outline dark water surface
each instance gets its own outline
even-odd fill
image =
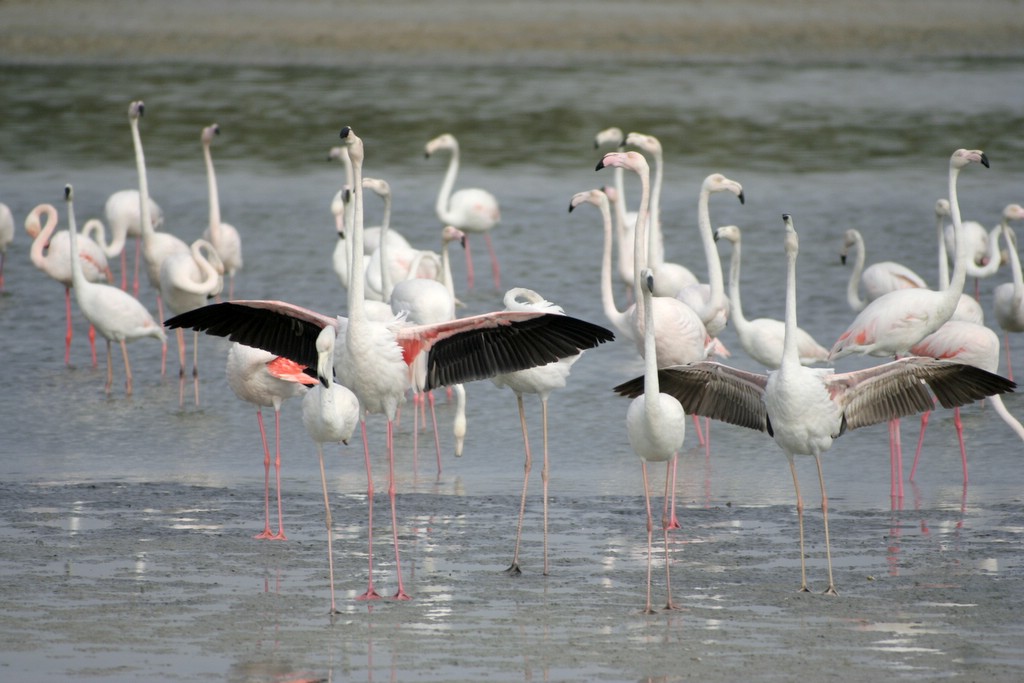
[[[842,231],[858,227],[867,241],[868,261],[896,259],[936,282],[933,204],[945,194],[948,157],[959,146],[986,150],[993,167],[970,167],[960,177],[963,217],[994,226],[1005,204],[1024,201],[1024,60],[922,60],[808,66],[788,63],[697,63],[548,68],[389,66],[375,68],[168,66],[5,66],[0,84],[0,197],[15,213],[18,233],[7,254],[6,291],[0,298],[0,333],[6,361],[0,367],[0,463],[6,484],[22,487],[74,484],[170,486],[185,500],[190,485],[242,495],[255,526],[262,509],[262,460],[252,407],[237,400],[224,383],[225,341],[206,337],[200,341],[201,407],[179,408],[174,355],[167,380],[159,377],[159,345],[148,339],[130,345],[136,393],[123,397],[123,367],[115,350],[115,391],[104,398],[102,344],[99,370],[90,366],[84,321],[76,309],[71,368],[63,364],[64,316],[62,288],[31,266],[22,220],[38,202],[62,205],[64,183],[74,183],[78,220],[100,215],[108,194],[136,184],[126,107],[135,98],[147,103],[142,126],[151,194],[165,210],[165,229],[191,242],[207,224],[207,198],[199,132],[214,121],[223,131],[214,146],[223,217],[242,233],[245,265],[236,282],[236,297],[281,299],[326,312],[344,312],[344,296],[330,265],[335,239],[329,203],[344,178],[340,167],[324,161],[342,125],[352,125],[366,143],[365,174],[388,179],[394,194],[393,226],[419,247],[437,249],[439,226],[432,208],[447,159],[423,158],[423,144],[442,131],[456,134],[463,150],[459,186],[485,186],[498,196],[504,220],[494,234],[506,287],[529,286],[576,316],[604,324],[599,294],[600,218],[592,208],[565,212],[572,194],[611,182],[611,174],[595,173],[594,133],[610,125],[657,135],[665,148],[666,177],[663,204],[667,257],[706,275],[696,224],[696,199],[702,177],[718,171],[744,184],[747,203],[716,195],[710,205],[714,225],[734,223],[744,229],[743,304],[748,317],[783,317],[782,212],[791,212],[801,236],[798,291],[801,325],[828,347],[853,317],[845,301],[846,270],[837,263]],[[641,473],[623,432],[626,404],[610,387],[643,371],[631,343],[618,341],[587,353],[575,367],[568,387],[551,398],[551,495],[581,499],[629,495],[625,527],[642,544]],[[445,457],[443,474],[435,478],[431,440],[424,433],[417,466],[411,457],[411,412],[404,418],[397,438],[399,492],[463,497],[467,504],[516,493],[522,478],[522,443],[512,394],[481,381],[470,386],[465,458]],[[972,481],[964,493],[951,414],[933,416],[912,505],[988,518],[988,505],[1022,503],[1021,443],[987,406],[963,410]],[[793,501],[792,480],[777,447],[762,435],[715,424],[708,459],[689,430],[679,498],[687,506],[767,506],[787,517]],[[881,425],[843,437],[824,460],[831,502],[840,513],[878,515],[890,511],[887,431]],[[285,503],[303,498],[305,532],[318,540],[316,457],[293,402],[282,411]],[[501,307],[477,238],[477,287],[467,292],[461,254],[455,261],[456,286],[469,314]],[[335,495],[358,497],[365,489],[359,438],[329,463]],[[383,421],[370,419],[380,490],[384,490]],[[207,653],[193,665],[206,676],[224,671],[232,656]],[[722,335],[735,365],[754,369],[731,330]],[[991,290],[1011,277],[1006,268],[980,285],[991,326]],[[508,514],[492,530],[511,545],[514,499],[509,496]],[[622,602],[638,606],[643,554]],[[813,465],[800,463],[808,501],[816,501]],[[451,406],[441,401],[442,443],[449,452]],[[918,434],[917,420],[905,420],[904,444],[911,453]],[[994,570],[1020,590],[1020,565]],[[862,560],[885,567],[885,541]],[[155,314],[155,294],[144,281],[140,297]],[[1018,395],[1007,397],[1009,411],[1024,416]],[[379,206],[369,198],[367,221],[379,222]],[[53,523],[62,525],[75,515],[58,507]],[[1024,344],[1015,343],[1014,362],[1024,368]],[[598,668],[604,675],[634,677],[609,665]],[[782,559],[795,580],[795,551]],[[534,450],[540,452],[540,424],[533,422]],[[308,591],[319,611],[322,585]],[[539,406],[527,400],[531,420],[539,418]],[[1008,536],[1020,548],[1020,528]],[[363,543],[358,525],[350,542]]]

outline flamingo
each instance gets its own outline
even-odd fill
[[[224,266],[213,245],[205,239],[199,238],[193,242],[188,253],[169,255],[161,264],[159,283],[159,290],[169,309],[178,314],[206,305],[208,299],[212,298],[222,291]],[[183,330],[177,329],[177,336],[179,356],[179,405],[183,405],[185,373],[185,343]],[[198,331],[193,339],[193,377],[195,405],[199,405],[198,352]]]
[[[951,320],[909,350],[914,355],[951,360],[972,365],[994,373],[998,371],[1000,348],[1000,340],[996,333],[984,325],[965,321]],[[1008,412],[999,394],[990,398],[998,415],[1020,438],[1024,440],[1024,426]],[[962,460],[963,482],[965,489],[968,482],[967,459],[959,406],[954,411],[954,423],[958,437]],[[930,413],[925,411],[922,415],[920,434],[909,479],[913,482]]]
[[[843,244],[840,254],[841,261],[845,266],[850,249],[854,248],[854,262],[847,288],[847,301],[854,312],[860,312],[870,302],[886,293],[900,289],[927,288],[926,282],[915,272],[902,264],[892,261],[877,262],[865,269],[865,245],[861,233],[855,229],[849,229],[844,233]],[[865,298],[861,298],[859,290],[862,284],[865,291]]]
[[[580,358],[580,354],[574,354],[549,363],[509,373],[501,373],[491,378],[495,386],[511,388],[516,397],[525,452],[524,479],[523,483],[513,558],[506,572],[512,575],[520,575],[519,553],[529,477],[532,467],[532,460],[523,399],[523,394],[536,394],[541,401],[543,446],[542,478],[544,575],[549,575],[548,546],[548,494],[549,472],[548,439],[548,401],[552,391],[565,387],[573,364]],[[546,300],[535,291],[524,288],[514,288],[507,291],[503,299],[506,311],[535,312],[558,315],[566,315],[561,307]]]
[[[145,160],[139,128],[139,119],[144,115],[145,107],[143,101],[132,101],[129,106],[129,122],[133,141],[139,185],[139,202],[141,217],[142,253],[150,283],[157,293],[158,319],[164,319],[163,302],[160,287],[160,272],[162,262],[171,255],[178,254],[186,255],[190,253],[190,246],[179,238],[166,232],[156,232],[150,212],[148,184]],[[162,352],[161,375],[165,375],[166,359],[166,349]]]
[[[492,229],[500,222],[500,210],[496,198],[488,191],[477,188],[465,188],[452,193],[459,166],[459,143],[453,135],[445,133],[429,141],[424,148],[426,158],[444,149],[451,153],[448,167],[437,197],[435,208],[438,217],[443,225],[452,225],[470,234],[483,233],[491,257],[493,278],[496,289],[500,289],[500,269],[490,234]],[[468,238],[465,248],[468,287],[472,289],[474,281],[474,274]]]
[[[306,393],[304,384],[279,378],[282,371],[279,366],[293,363],[261,349],[233,342],[227,354],[226,371],[227,383],[238,398],[256,406],[256,412],[264,456],[265,484],[265,526],[262,532],[255,535],[255,539],[287,540],[283,527],[283,516],[281,494],[280,410],[286,400]],[[262,413],[262,407],[272,407],[274,411],[275,433],[275,460],[278,524],[278,532],[274,533],[270,526],[269,473],[271,460]]]
[[[219,126],[215,123],[204,128],[200,134],[207,174],[209,202],[209,225],[202,236],[211,243],[222,263],[224,271],[229,280],[228,299],[234,298],[234,283],[235,275],[243,266],[241,239],[237,229],[231,225],[221,221],[218,188],[210,147],[214,136],[221,134]]]
[[[1009,225],[1009,220],[1024,220],[1024,207],[1018,204],[1011,204],[1004,209],[1002,227],[1011,266],[1012,282],[999,284],[993,291],[993,303],[996,320],[1004,334],[1006,353],[1007,372],[1009,377],[1013,378],[1010,348],[1010,333],[1024,332],[1024,277],[1022,273],[1015,232]]]
[[[729,316],[729,301],[725,294],[720,258],[712,231],[709,210],[709,198],[712,193],[728,191],[736,195],[742,205],[745,201],[742,185],[716,172],[707,176],[702,183],[698,204],[698,225],[708,267],[708,285],[692,285],[678,291],[675,296],[695,310],[700,317],[710,336],[715,337],[724,329]]]
[[[647,462],[666,462],[666,483],[665,500],[667,505],[669,497],[669,485],[673,480],[672,463],[684,443],[686,415],[678,399],[660,391],[655,342],[655,323],[651,301],[654,288],[653,271],[645,268],[640,274],[645,322],[645,360],[644,389],[630,404],[626,416],[627,434],[631,447],[641,462],[647,517],[647,587],[645,612],[651,614],[652,542],[653,526],[647,468]],[[670,560],[668,533],[670,526],[669,516],[663,514],[662,524],[665,552],[667,599],[666,609],[674,609],[671,595]]]
[[[719,363],[707,361],[659,369],[658,378],[662,391],[678,399],[686,411],[770,434],[788,459],[794,484],[799,524],[801,570],[801,591],[808,591],[804,556],[803,505],[794,459],[797,454],[814,456],[821,490],[829,580],[825,594],[837,595],[832,574],[828,519],[828,506],[821,457],[845,431],[932,409],[931,390],[945,408],[965,404],[992,394],[1010,392],[1016,384],[972,365],[920,357],[908,357],[857,371],[839,374],[828,368],[809,368],[801,364],[797,345],[796,266],[799,244],[791,216],[783,213],[787,270],[784,349],[780,368],[765,374],[743,371]],[[645,391],[644,375],[614,387],[617,393],[634,398]]]
[[[330,614],[337,614],[334,585],[333,540],[333,523],[328,493],[324,462],[323,444],[328,443],[347,443],[354,430],[360,415],[358,398],[349,390],[333,381],[334,371],[333,365],[336,330],[328,325],[318,335],[315,343],[317,355],[317,374],[320,381],[307,392],[302,401],[302,419],[304,427],[316,446],[318,456],[325,510],[331,607]],[[368,472],[371,465],[366,462]]]
[[[140,239],[142,235],[140,203],[140,194],[138,189],[133,188],[116,191],[109,196],[105,203],[105,218],[111,232],[111,242],[104,247],[108,258],[121,257],[121,288],[127,290],[127,263],[125,244],[129,236],[135,238],[135,257],[133,283],[133,295],[137,297],[139,289],[139,263],[141,259],[141,244]],[[164,219],[162,208],[150,197],[147,202],[153,229],[158,230]]]
[[[70,348],[73,335],[71,308],[71,289],[73,285],[73,270],[70,263],[71,239],[69,231],[54,232],[58,224],[58,211],[52,204],[44,203],[32,208],[25,220],[25,230],[33,240],[30,250],[30,259],[37,268],[65,286],[66,333],[65,338],[65,364],[70,365]],[[103,250],[96,242],[83,235],[76,240],[79,264],[85,279],[90,282],[112,282],[112,276]],[[88,335],[93,363],[96,364],[95,329],[91,324]],[[41,227],[41,217],[45,213],[46,225]]]
[[[729,290],[730,306],[730,320],[744,350],[757,362],[770,369],[777,369],[781,364],[785,335],[785,321],[768,318],[746,319],[743,312],[740,293],[741,243],[741,229],[734,225],[718,227],[713,238],[717,241],[725,240],[734,245],[730,263]],[[802,365],[808,365],[826,361],[828,354],[828,350],[816,342],[811,335],[798,326],[794,333],[797,339],[798,356]]]
[[[650,305],[654,308],[653,314],[656,321],[655,342],[657,360],[659,367],[689,363],[706,359],[713,342],[700,318],[694,310],[675,297],[663,296],[652,296]],[[638,174],[641,184],[641,196],[634,234],[634,292],[640,292],[640,272],[649,265],[646,248],[646,230],[649,222],[650,192],[650,169],[646,158],[638,152],[609,152],[598,162],[596,169],[621,166]],[[646,351],[643,303],[641,299],[628,309],[633,327],[633,338],[642,356]],[[678,528],[674,499],[677,458],[674,458],[671,512],[671,528]],[[701,433],[698,418],[693,417],[699,441],[705,443]]]
[[[978,221],[968,220],[962,220],[961,225],[967,259],[967,277],[975,277],[975,299],[980,299],[980,279],[989,277],[995,274],[1001,264],[996,229],[990,232]],[[955,252],[955,237],[952,225],[944,226],[943,233],[944,246],[946,250]]]
[[[962,294],[966,276],[967,256],[961,230],[961,222],[956,186],[960,171],[971,163],[979,163],[988,168],[988,157],[980,150],[957,149],[950,157],[948,178],[950,211],[957,236],[957,249],[954,260],[954,267],[949,287],[938,291],[918,288],[897,290],[886,294],[868,304],[839,337],[830,351],[829,360],[835,360],[854,353],[878,356],[894,356],[908,352],[910,348],[935,331],[953,316]],[[890,423],[891,467],[894,477],[890,493],[895,498],[903,498],[902,459],[899,432],[899,422]]]
[[[636,147],[650,155],[653,161],[653,176],[650,193],[649,223],[645,227],[647,231],[647,262],[655,274],[656,296],[676,296],[679,291],[687,287],[699,284],[698,279],[689,269],[679,264],[664,261],[664,242],[660,216],[660,198],[663,181],[663,151],[661,143],[655,136],[631,131],[622,144]]]
[[[14,221],[12,213],[9,207],[0,201],[0,292],[3,292],[4,286],[4,277],[3,272],[7,249],[14,236]]]
[[[466,382],[551,362],[615,338],[604,328],[571,317],[532,312],[499,311],[432,325],[414,325],[398,319],[387,323],[368,320],[364,303],[364,274],[357,258],[348,290],[348,319],[326,315],[280,301],[243,301],[212,304],[174,317],[164,323],[171,328],[190,328],[262,348],[311,368],[317,360],[315,341],[324,327],[332,326],[344,340],[335,350],[334,365],[339,382],[353,391],[359,400],[364,454],[369,465],[366,413],[382,414],[386,417],[390,502],[398,584],[395,599],[409,599],[402,584],[395,502],[393,423],[409,384],[409,368],[419,354],[428,353],[423,390]],[[362,176],[363,142],[348,125],[339,133],[354,164],[354,196],[353,253],[361,253],[363,220]],[[359,599],[380,598],[373,584],[372,524],[369,528],[369,585]],[[368,502],[372,516],[373,481],[368,469]]]
[[[143,337],[153,337],[165,344],[166,336],[162,328],[139,301],[125,291],[111,285],[91,282],[85,277],[80,259],[72,257],[78,253],[77,234],[73,204],[73,187],[67,184],[65,191],[69,220],[70,250],[68,256],[71,265],[73,285],[76,301],[84,316],[107,341],[107,374],[105,393],[110,394],[112,383],[112,358],[111,341],[117,341],[121,347],[126,373],[126,395],[132,395],[132,376],[126,342]]]
[[[633,328],[630,311],[620,311],[616,305],[612,288],[611,267],[612,237],[612,219],[610,211],[609,191],[614,191],[612,187],[604,190],[594,189],[577,193],[571,198],[569,206],[569,213],[582,203],[589,203],[598,207],[602,216],[604,232],[604,244],[602,254],[601,279],[601,299],[604,313],[619,335],[631,338],[633,333]],[[616,173],[621,172],[623,167],[616,167]]]

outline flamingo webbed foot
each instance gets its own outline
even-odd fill
[[[412,599],[410,595],[408,595],[402,588],[393,596],[393,599],[403,601],[407,601]]]
[[[520,566],[517,562],[513,562],[508,568],[503,571],[510,576],[520,576],[522,573]]]
[[[824,592],[823,590],[823,595],[838,596],[838,593],[833,584],[828,587]]]
[[[376,592],[371,583],[366,592],[356,597],[356,599],[361,601],[378,600],[383,596]]]

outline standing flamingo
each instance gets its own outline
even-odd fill
[[[841,263],[846,263],[850,248],[854,248],[854,262],[847,288],[847,301],[854,312],[860,312],[868,303],[889,292],[899,289],[926,288],[927,284],[917,273],[902,264],[892,261],[877,262],[865,269],[865,245],[861,233],[855,229],[848,229],[844,235],[843,244],[840,254]],[[861,298],[859,290],[862,284],[865,291],[865,298]]]
[[[755,361],[770,369],[776,369],[781,365],[785,336],[785,321],[768,318],[746,319],[743,312],[740,290],[741,248],[741,229],[734,225],[718,227],[713,238],[717,241],[726,240],[733,245],[730,267],[729,287],[730,309],[730,319],[742,347]],[[826,361],[828,354],[828,350],[816,342],[811,335],[798,326],[794,333],[797,339],[798,356],[802,365],[808,365]]]
[[[208,182],[209,208],[209,225],[202,236],[212,244],[223,265],[224,271],[229,279],[228,299],[234,299],[234,275],[242,268],[243,264],[241,239],[237,229],[231,225],[221,221],[218,187],[210,147],[214,136],[220,134],[220,127],[215,123],[202,129],[201,138]]]
[[[654,288],[653,271],[644,268],[640,276],[645,315],[645,367],[643,391],[631,403],[627,412],[627,434],[631,447],[641,462],[646,508],[647,550],[647,587],[645,612],[651,614],[652,543],[653,525],[647,469],[647,462],[666,462],[666,507],[669,499],[669,487],[673,480],[672,463],[684,443],[686,415],[678,399],[660,391],[655,343],[655,323],[651,301]],[[667,597],[666,609],[674,609],[671,595],[669,537],[670,519],[663,512],[662,525],[664,542]]]
[[[307,432],[316,445],[325,507],[325,519],[327,534],[329,574],[330,580],[331,615],[338,613],[335,600],[333,550],[333,524],[325,472],[323,447],[325,443],[347,443],[359,421],[360,411],[359,401],[350,390],[334,382],[334,348],[337,334],[333,326],[326,326],[319,334],[316,341],[318,383],[309,390],[302,402],[302,420]],[[369,472],[371,464],[367,461],[366,466]]]
[[[971,365],[920,357],[909,357],[849,373],[838,374],[828,368],[809,368],[801,365],[797,343],[796,266],[799,244],[790,214],[782,214],[786,229],[784,245],[787,261],[784,352],[779,369],[762,375],[707,361],[659,369],[658,377],[662,391],[678,399],[686,411],[770,434],[788,459],[796,495],[800,541],[801,591],[808,591],[804,558],[803,505],[794,459],[797,454],[815,457],[821,491],[829,581],[825,594],[836,595],[831,565],[827,497],[820,457],[843,432],[931,409],[932,391],[944,407],[952,407],[1014,389],[1015,383]],[[645,377],[641,376],[615,387],[615,392],[632,398],[644,393]]]
[[[1002,229],[1005,239],[1011,267],[1012,282],[999,284],[993,291],[993,301],[994,311],[997,322],[1004,332],[1008,377],[1013,378],[1010,348],[1010,333],[1024,332],[1024,276],[1022,272],[1015,231],[1009,225],[1010,220],[1024,220],[1024,207],[1018,204],[1010,204],[1004,209]]]
[[[164,259],[160,267],[159,290],[169,309],[178,314],[206,305],[208,299],[212,298],[222,291],[224,266],[213,245],[205,239],[195,239],[187,254],[173,254]],[[183,405],[186,345],[183,330],[177,329],[179,364],[179,406]],[[198,331],[193,338],[193,365],[192,370],[195,405],[199,405],[198,349]]]
[[[957,239],[953,273],[949,287],[939,291],[919,288],[897,290],[884,295],[868,304],[840,336],[831,349],[829,359],[835,360],[854,353],[878,356],[894,356],[908,352],[910,348],[935,331],[953,316],[962,294],[965,281],[967,256],[961,230],[961,221],[956,186],[960,170],[973,162],[989,167],[988,157],[980,150],[957,149],[950,157],[948,178],[950,210]],[[902,458],[899,434],[899,422],[890,423],[891,469],[893,476],[891,495],[896,498],[903,498]]]
[[[976,366],[993,373],[998,371],[1000,348],[999,336],[986,326],[971,322],[951,320],[910,349],[910,354],[951,360]],[[1020,438],[1024,439],[1024,426],[1009,413],[999,395],[994,395],[990,399],[998,415]],[[963,482],[965,490],[968,482],[967,458],[959,406],[954,411],[954,423],[957,433],[962,459]],[[929,418],[930,412],[924,412],[921,418],[921,429],[909,478],[913,482]]]
[[[706,359],[713,342],[698,314],[679,299],[669,296],[652,296],[650,305],[654,308],[653,314],[656,322],[655,347],[659,367],[689,363]],[[637,152],[609,152],[598,162],[596,169],[621,166],[638,174],[641,184],[641,196],[634,234],[634,292],[640,292],[640,272],[649,265],[646,244],[646,230],[649,221],[650,193],[650,169],[645,157]],[[646,351],[644,303],[641,297],[629,310],[633,328],[632,336],[642,356]],[[673,458],[673,479],[670,523],[673,529],[679,526],[675,510],[675,485],[677,465],[677,458]],[[697,417],[693,416],[699,440],[703,445],[704,440]]]
[[[76,300],[83,314],[107,342],[107,376],[105,390],[109,395],[112,384],[112,360],[111,341],[117,341],[121,347],[126,373],[126,395],[132,395],[132,376],[126,342],[143,337],[153,337],[165,344],[166,336],[162,328],[139,301],[123,290],[111,285],[90,282],[85,276],[79,259],[72,256],[78,253],[77,234],[73,205],[73,190],[71,185],[66,185],[65,194],[69,216],[70,250],[68,256],[71,265],[73,285]]]
[[[105,212],[106,222],[111,232],[111,241],[105,248],[108,259],[119,255],[121,260],[121,288],[127,291],[127,261],[125,247],[128,236],[135,239],[135,256],[132,295],[138,297],[139,285],[139,265],[141,258],[141,238],[142,234],[141,221],[140,194],[137,188],[116,191],[109,196],[105,204]],[[150,197],[147,202],[153,229],[158,230],[164,219],[162,208]]]
[[[500,289],[500,270],[490,233],[500,220],[500,212],[497,200],[490,192],[477,188],[464,188],[452,193],[459,168],[459,144],[453,135],[445,133],[429,141],[425,147],[425,156],[428,158],[439,151],[446,150],[451,154],[448,167],[437,197],[435,209],[438,217],[443,225],[452,225],[469,234],[483,233],[491,257],[493,278],[496,289]],[[471,290],[474,283],[474,274],[468,238],[465,247],[468,285]]]
[[[574,354],[549,363],[509,373],[501,373],[491,378],[496,386],[510,388],[516,396],[525,453],[524,478],[520,504],[516,538],[512,562],[506,571],[512,575],[520,575],[519,553],[529,477],[532,466],[532,459],[523,398],[523,394],[535,394],[540,398],[542,415],[543,459],[541,474],[542,483],[544,576],[549,574],[548,550],[548,494],[549,472],[548,439],[548,399],[553,390],[565,387],[573,364],[580,358],[580,354]],[[561,307],[546,300],[535,291],[524,288],[514,288],[507,291],[503,300],[507,311],[536,312],[558,315],[566,314]]]
[[[536,312],[496,312],[430,325],[413,325],[399,320],[376,322],[368,319],[365,308],[363,268],[356,259],[347,295],[349,318],[332,317],[279,301],[244,301],[208,305],[165,321],[169,327],[188,327],[264,349],[310,367],[317,361],[315,341],[324,327],[332,326],[345,337],[334,353],[335,372],[341,384],[351,389],[359,399],[361,427],[367,466],[369,462],[365,417],[367,413],[382,413],[387,421],[387,446],[389,466],[389,493],[398,582],[397,599],[409,599],[402,584],[395,502],[393,423],[409,385],[409,368],[419,354],[428,352],[424,391],[545,364],[613,339],[612,333],[601,327],[573,318]],[[354,221],[352,236],[354,253],[362,253],[362,184],[363,142],[347,125],[340,133],[354,166]],[[369,530],[369,586],[360,599],[380,598],[373,585],[372,518]],[[373,486],[372,473],[368,468],[368,504],[372,515]]]
[[[73,285],[73,271],[69,256],[72,252],[70,231],[54,232],[58,224],[58,211],[52,204],[44,203],[32,208],[25,220],[25,230],[33,240],[30,250],[30,259],[37,268],[65,286],[66,331],[65,338],[65,365],[70,364],[70,348],[73,335],[71,308],[71,289]],[[112,276],[102,249],[96,242],[84,236],[77,236],[78,260],[85,279],[90,282],[112,282]],[[93,364],[96,365],[95,328],[90,323],[89,340]],[[46,214],[46,225],[41,227],[40,216]]]
[[[265,525],[263,530],[253,537],[257,539],[286,540],[283,524],[283,514],[281,496],[280,410],[285,400],[305,394],[305,388],[302,384],[280,378],[270,369],[284,363],[293,363],[261,349],[234,343],[227,354],[226,371],[227,383],[238,398],[256,406],[256,411],[264,457],[265,485]],[[274,411],[275,433],[275,466],[278,524],[278,532],[274,533],[270,526],[269,474],[271,459],[262,413],[262,407],[272,407]]]
[[[15,230],[13,216],[9,207],[0,201],[0,292],[3,292],[4,286],[4,267],[7,249],[13,239]]]
[[[139,119],[144,115],[145,107],[143,101],[132,101],[129,106],[129,120],[135,154],[139,186],[139,196],[141,219],[142,245],[142,253],[150,283],[157,293],[158,319],[164,319],[163,300],[160,291],[160,272],[163,261],[173,254],[189,255],[190,251],[189,245],[179,238],[166,232],[158,232],[154,229],[150,209],[147,174],[144,153],[139,128]],[[161,375],[165,375],[166,363],[166,348],[162,354],[161,367]]]

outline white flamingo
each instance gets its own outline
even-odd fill
[[[513,391],[516,397],[525,453],[524,476],[513,559],[506,571],[513,575],[520,575],[519,553],[529,478],[532,467],[532,459],[523,398],[523,394],[536,394],[541,402],[543,457],[541,475],[542,483],[544,575],[549,575],[548,546],[548,505],[549,463],[548,440],[548,401],[552,391],[565,387],[573,364],[580,358],[580,354],[574,354],[549,363],[509,373],[502,373],[492,377],[492,382],[499,387],[507,387]],[[566,315],[561,307],[546,300],[535,291],[524,288],[514,288],[507,291],[503,299],[507,311],[532,312],[559,315]]]
[[[847,301],[854,312],[860,312],[868,303],[889,292],[899,289],[926,288],[927,284],[917,273],[902,264],[892,261],[876,262],[865,269],[865,245],[861,233],[855,229],[849,229],[844,233],[843,244],[840,254],[841,263],[846,264],[850,248],[854,248],[854,262],[847,288]],[[861,297],[859,291],[862,285],[865,291],[865,298]]]
[[[781,364],[785,335],[785,321],[768,318],[757,318],[753,320],[747,320],[743,311],[740,292],[741,250],[741,229],[734,225],[718,227],[713,238],[717,241],[726,240],[733,245],[729,278],[730,320],[742,347],[755,361],[770,369],[777,369]],[[823,362],[827,359],[828,350],[816,342],[811,335],[798,326],[795,331],[798,353],[801,364],[808,365]]]
[[[32,208],[25,220],[25,230],[33,240],[30,249],[30,259],[37,268],[65,287],[66,330],[65,339],[65,365],[70,364],[70,348],[73,335],[71,307],[71,289],[73,285],[72,269],[70,261],[71,239],[69,231],[55,232],[58,224],[58,211],[52,204],[44,203]],[[93,240],[79,234],[76,240],[79,262],[84,278],[91,283],[111,282],[113,278],[102,248]],[[92,361],[96,366],[95,328],[90,324],[89,337]],[[41,217],[44,213],[46,217],[45,226],[41,225]]]
[[[830,361],[852,354],[893,357],[908,352],[910,348],[935,331],[954,315],[961,297],[966,277],[967,256],[961,230],[961,220],[956,188],[959,172],[971,163],[989,164],[987,156],[980,150],[958,149],[950,156],[948,178],[950,210],[957,237],[957,248],[952,276],[948,287],[939,291],[919,288],[897,290],[886,294],[868,304],[839,337],[830,351]],[[898,420],[890,423],[891,469],[895,476],[891,484],[891,496],[903,498],[902,458]]]
[[[210,148],[214,136],[221,134],[219,126],[215,123],[202,129],[201,137],[208,184],[209,208],[209,224],[202,236],[212,244],[223,265],[224,272],[228,277],[229,283],[228,299],[234,298],[234,281],[236,273],[243,267],[242,246],[238,230],[233,226],[221,220],[218,187]]]
[[[129,121],[133,141],[139,185],[139,198],[141,218],[142,246],[142,253],[150,283],[157,293],[158,318],[164,320],[163,301],[160,291],[160,272],[162,262],[172,254],[189,254],[189,245],[179,238],[166,232],[158,232],[154,229],[152,217],[150,213],[148,183],[145,159],[139,128],[139,119],[144,115],[145,107],[143,101],[132,101],[129,106]],[[162,354],[161,375],[165,375],[166,351]]]
[[[653,613],[651,605],[652,551],[653,522],[647,468],[647,462],[666,462],[665,506],[669,500],[669,487],[673,480],[672,464],[684,442],[686,415],[678,399],[660,391],[655,343],[656,324],[651,303],[654,288],[653,271],[645,268],[640,275],[642,300],[645,313],[645,367],[643,391],[630,404],[626,416],[627,434],[632,450],[641,460],[647,519],[647,572],[646,613]],[[674,609],[671,595],[670,562],[668,531],[671,526],[669,517],[663,511],[662,524],[664,544],[667,597],[666,609]]]
[[[304,384],[279,378],[283,371],[278,367],[282,364],[297,365],[292,362],[260,349],[233,342],[227,354],[226,371],[227,383],[238,398],[255,406],[264,457],[265,483],[265,525],[263,530],[253,537],[257,539],[286,540],[283,524],[283,514],[281,496],[280,410],[286,400],[307,393]],[[274,411],[275,433],[275,461],[278,531],[273,533],[270,524],[270,508],[269,489],[271,458],[262,412],[262,407],[272,407]],[[287,369],[293,374],[297,367]]]
[[[707,361],[660,369],[658,375],[661,391],[677,398],[685,411],[768,433],[781,448],[789,463],[796,495],[800,539],[801,591],[807,591],[803,533],[803,503],[794,461],[796,454],[815,457],[821,490],[829,580],[826,594],[836,594],[831,565],[827,497],[820,457],[845,431],[932,409],[932,391],[945,408],[1012,390],[1014,383],[971,365],[920,357],[909,357],[853,372],[837,374],[831,369],[802,366],[797,346],[796,269],[798,238],[789,214],[783,214],[786,231],[784,243],[787,261],[785,321],[786,329],[783,356],[779,369],[762,375]],[[645,377],[641,376],[614,388],[621,395],[635,397],[644,392]]]
[[[68,255],[72,272],[73,287],[76,301],[83,314],[107,342],[107,376],[105,390],[109,395],[112,385],[112,357],[111,342],[116,341],[121,347],[126,373],[126,395],[132,395],[132,376],[126,342],[143,337],[153,337],[165,344],[166,336],[162,328],[139,301],[123,290],[111,285],[91,282],[85,277],[80,260],[72,255],[78,254],[77,233],[73,204],[73,188],[68,184],[65,189],[69,220],[70,249]]]
[[[140,194],[137,188],[116,191],[109,196],[105,203],[105,217],[111,233],[111,241],[103,246],[109,259],[120,255],[121,263],[121,288],[127,290],[127,260],[125,248],[128,236],[135,239],[135,256],[132,294],[137,297],[139,289],[139,265],[141,258],[141,240],[142,232],[141,223]],[[148,198],[148,207],[153,229],[158,230],[164,219],[163,211],[153,198]]]
[[[427,158],[440,151],[450,151],[449,164],[438,194],[435,207],[437,216],[443,225],[452,225],[469,234],[483,233],[491,257],[493,278],[496,289],[500,289],[500,270],[490,233],[500,221],[500,210],[496,198],[488,191],[478,188],[463,188],[453,193],[454,184],[459,168],[459,144],[453,135],[445,133],[429,141],[425,147],[425,154]],[[474,282],[474,274],[468,238],[465,247],[468,285],[471,290]]]
[[[206,305],[207,301],[222,292],[224,266],[213,245],[201,237],[193,242],[188,253],[171,255],[162,261],[159,282],[159,290],[168,307],[173,313],[178,314]],[[184,330],[178,329],[177,336],[179,359],[179,404],[183,405],[185,374],[185,347]],[[193,336],[193,365],[192,370],[195,405],[199,405],[198,350],[198,331]]]
[[[329,316],[286,303],[275,301],[245,301],[207,305],[166,321],[169,327],[187,327],[256,346],[309,367],[317,361],[315,341],[324,327],[333,326],[345,339],[334,351],[335,372],[339,382],[353,391],[359,400],[364,452],[369,463],[365,418],[367,413],[383,414],[387,420],[387,445],[389,465],[389,493],[398,582],[397,599],[409,599],[402,584],[395,502],[393,423],[409,385],[409,367],[420,353],[429,353],[423,390],[466,382],[551,362],[614,338],[608,330],[574,318],[535,312],[494,312],[432,325],[413,325],[397,319],[387,323],[370,321],[365,313],[363,272],[357,259],[347,294],[349,318]],[[353,252],[362,252],[362,183],[363,143],[348,126],[340,132],[355,168]],[[360,599],[379,598],[373,584],[372,525],[369,530],[369,586]],[[372,473],[368,471],[368,504],[373,505]]]
[[[307,432],[316,445],[318,456],[325,510],[330,584],[331,614],[338,613],[335,600],[333,550],[333,523],[325,473],[323,446],[327,443],[347,443],[359,421],[360,413],[358,399],[350,390],[334,382],[334,351],[336,332],[333,327],[327,326],[321,331],[316,340],[317,362],[317,372],[320,382],[311,388],[302,401],[302,420]],[[372,469],[367,458],[366,467],[368,472]]]

